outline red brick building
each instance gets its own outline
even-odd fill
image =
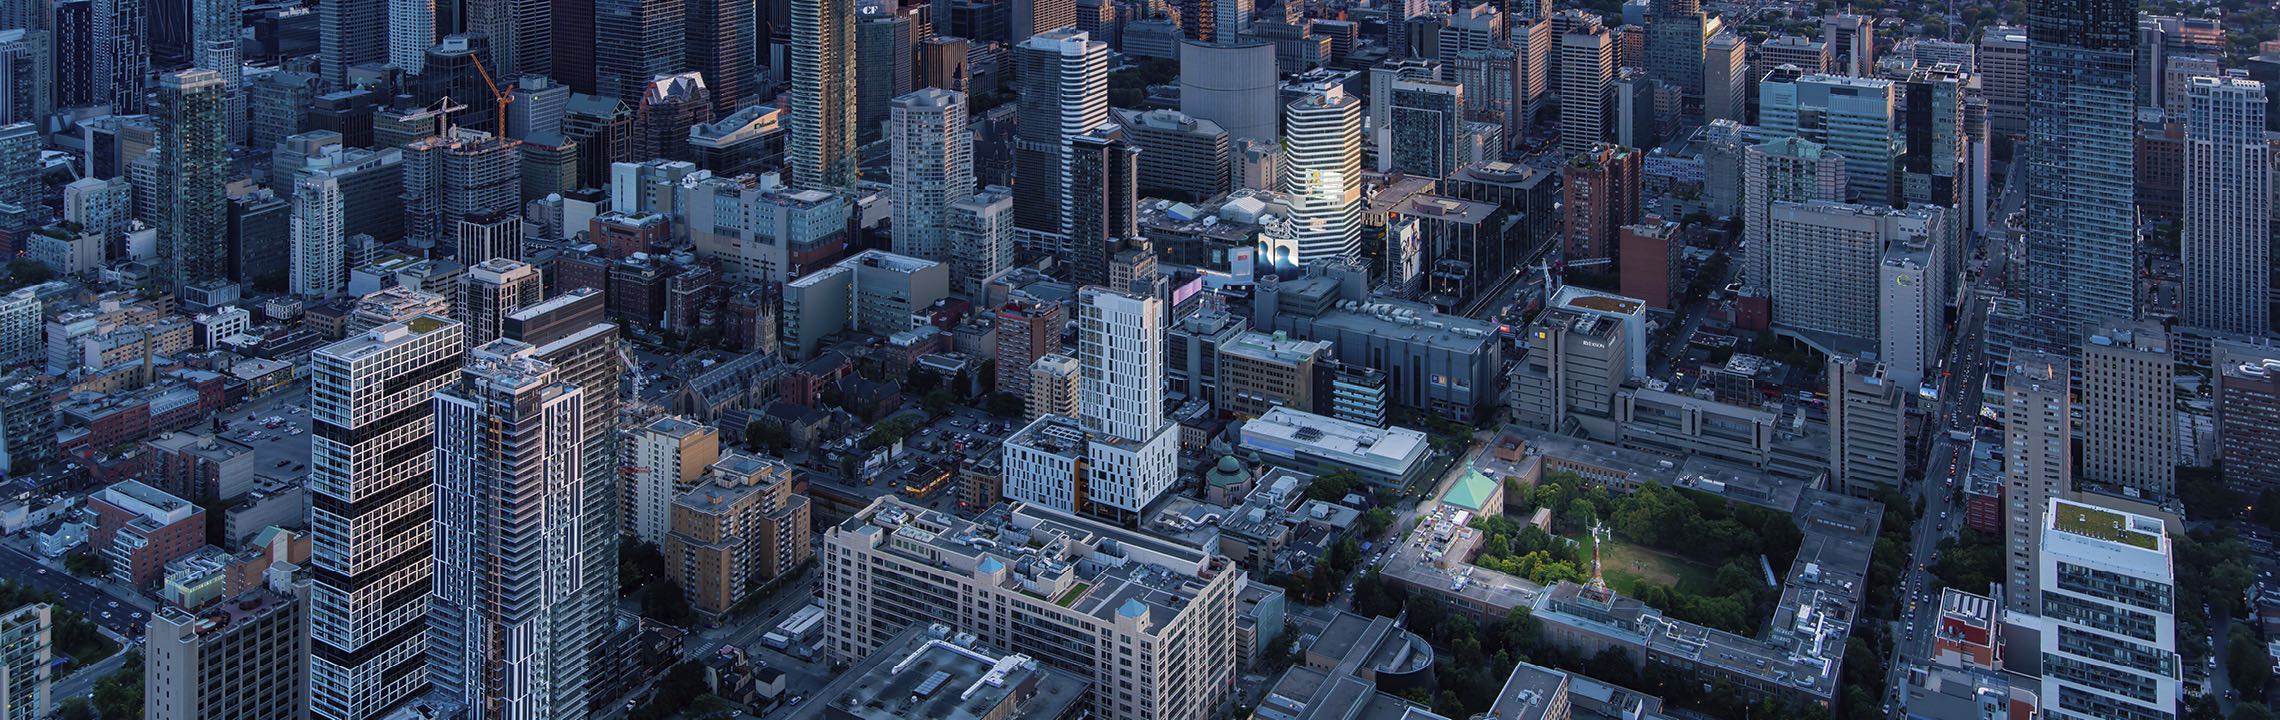
[[[1651,217],[1640,223],[1623,226],[1620,230],[1619,258],[1619,285],[1621,294],[1643,300],[1649,308],[1670,309],[1674,291],[1679,251],[1682,244],[1677,223]]]
[[[669,245],[669,221],[665,215],[645,213],[633,215],[612,212],[592,218],[589,224],[588,241],[596,245],[604,256],[614,260],[626,258],[637,252],[648,252],[651,248]]]
[[[1619,250],[1619,228],[1638,222],[1640,215],[1640,185],[1643,172],[1643,152],[1615,145],[1600,145],[1573,158],[1563,169],[1564,214],[1566,234],[1563,243],[1565,260],[1571,265],[1585,265],[1614,260]]]
[[[1063,307],[1057,303],[1015,301],[997,310],[996,391],[1026,398],[1029,390],[1029,367],[1037,358],[1059,351],[1061,335],[1065,320]]]
[[[90,534],[88,545],[104,555],[109,562],[113,578],[136,587],[148,587],[163,578],[165,564],[204,546],[205,512],[189,502],[135,480],[115,484],[89,496],[87,505],[97,515],[97,525]]]

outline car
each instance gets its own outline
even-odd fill
[[[48,570],[44,567],[36,569],[36,573],[43,575],[48,573]]]
[[[112,608],[117,608],[119,604],[115,601],[111,601],[107,603],[107,607]]]
[[[140,611],[136,611],[129,614],[131,618],[139,619],[143,617],[143,613]]]
[[[105,619],[109,619],[112,617],[112,613],[106,611],[101,613],[101,617]]]

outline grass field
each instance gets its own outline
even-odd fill
[[[1713,580],[1714,568],[1687,560],[1655,549],[1619,542],[1609,542],[1604,545],[1602,557],[1603,572],[1610,586],[1619,589],[1627,588],[1638,580],[1694,592],[1706,592]],[[1584,544],[1584,555],[1587,563],[1592,541],[1587,537],[1578,540]]]

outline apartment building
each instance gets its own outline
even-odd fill
[[[793,467],[776,460],[731,453],[712,465],[703,483],[673,503],[671,529],[664,542],[667,573],[687,592],[695,609],[715,619],[729,610],[756,581],[772,578],[794,569],[812,557],[809,498],[797,493]]]

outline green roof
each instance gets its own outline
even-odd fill
[[[2054,527],[2062,531],[2111,542],[2119,542],[2154,551],[2160,551],[2160,537],[2158,533],[2150,533],[2132,528],[2125,515],[2093,507],[2062,502],[2056,506],[2058,515],[2054,520]]]
[[[423,315],[405,321],[406,328],[415,333],[424,334],[433,331],[442,326],[445,322],[436,318]]]
[[[1476,470],[1470,470],[1461,478],[1456,481],[1442,498],[1444,502],[1477,512],[1483,511],[1498,488],[1498,484],[1495,480],[1484,475]]]

